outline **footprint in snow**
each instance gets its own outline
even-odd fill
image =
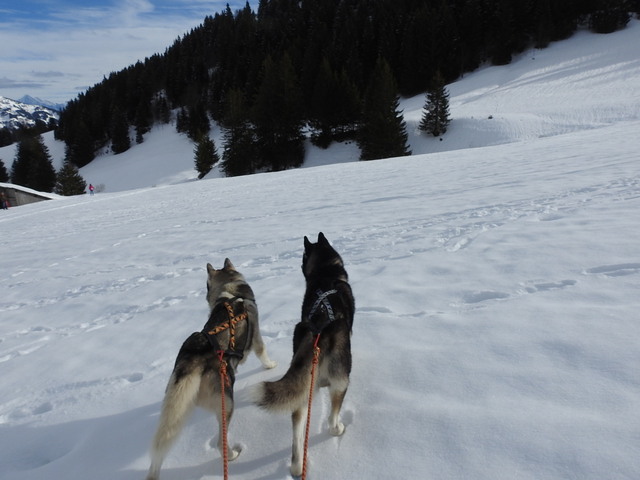
[[[604,275],[608,277],[617,277],[631,275],[640,273],[640,263],[627,263],[623,264],[607,265],[596,267],[591,268],[585,271],[585,274],[597,274]]]
[[[496,300],[505,299],[510,296],[508,293],[495,291],[482,291],[478,292],[469,292],[463,295],[463,301],[468,304],[475,304],[491,300]]]
[[[572,280],[564,280],[557,282],[553,282],[537,283],[530,285],[525,285],[524,289],[526,293],[533,293],[560,289],[576,285],[578,281]]]
[[[134,383],[142,380],[144,376],[142,373],[138,372],[131,374],[123,377],[130,383]]]
[[[33,416],[40,415],[47,413],[53,410],[53,405],[49,402],[45,402],[33,408],[25,406],[23,406],[15,409],[10,413],[8,417],[14,420],[18,420]]]

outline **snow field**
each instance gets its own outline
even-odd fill
[[[323,231],[345,260],[357,304],[353,338],[354,368],[342,415],[347,432],[337,439],[327,432],[328,400],[324,392],[314,400],[309,478],[539,479],[636,479],[640,474],[640,388],[639,305],[640,171],[638,166],[640,65],[629,47],[640,33],[640,22],[634,21],[627,30],[606,37],[583,33],[503,68],[486,68],[451,85],[451,100],[460,115],[442,141],[412,135],[413,157],[332,165],[320,152],[310,152],[310,168],[277,173],[169,184],[187,177],[193,162],[192,146],[163,155],[169,145],[149,141],[129,151],[140,177],[129,178],[124,164],[116,173],[106,169],[107,156],[82,170],[88,181],[104,182],[109,193],[43,202],[1,212],[0,341],[0,479],[33,480],[45,478],[129,480],[145,478],[149,449],[165,387],[181,342],[206,322],[205,266],[208,261],[219,267],[228,256],[245,275],[257,296],[263,336],[277,369],[265,372],[253,356],[241,367],[236,383],[236,413],[230,426],[230,441],[244,446],[241,456],[229,466],[232,479],[289,479],[290,419],[257,410],[247,397],[254,384],[283,375],[290,361],[292,329],[298,320],[304,287],[300,268],[303,236]],[[197,410],[167,458],[161,479],[220,479],[223,465],[215,448],[217,426],[209,414]],[[423,99],[404,101],[408,124],[414,121]],[[325,154],[353,153],[353,145],[336,145]],[[568,92],[590,87],[588,99]]]

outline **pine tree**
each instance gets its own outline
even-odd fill
[[[158,121],[163,124],[168,124],[171,119],[171,114],[169,106],[165,97],[160,95],[158,95],[153,103],[153,111],[154,119]]]
[[[3,161],[0,158],[0,182],[4,183],[8,183],[9,181],[9,175],[5,165]]]
[[[26,140],[24,139],[18,143],[16,153],[11,169],[10,175],[11,179],[11,183],[18,185],[27,186],[29,182],[30,156]]]
[[[325,57],[319,67],[314,89],[310,102],[310,124],[314,131],[312,138],[314,144],[322,148],[327,148],[330,144],[332,140],[332,128],[334,125],[332,114],[335,106],[333,93],[335,88],[335,77],[330,65],[329,60]]]
[[[388,63],[383,58],[378,61],[365,97],[362,125],[358,141],[361,151],[360,160],[369,160],[410,155],[410,151],[407,144],[408,137],[405,123],[402,116],[402,112],[398,110],[399,102],[396,85]]]
[[[189,125],[190,121],[189,118],[189,114],[186,107],[182,106],[177,113],[176,120],[176,131],[179,133],[187,133],[189,129]]]
[[[207,135],[210,130],[210,122],[206,111],[203,105],[204,101],[198,101],[193,105],[188,107],[188,120],[187,135],[194,141],[198,141],[202,136]]]
[[[44,192],[52,192],[56,181],[56,173],[51,161],[48,149],[44,144],[42,139],[39,135],[35,137],[25,137],[19,142],[14,162],[11,171],[11,179],[12,183],[20,185]]]
[[[333,71],[329,61],[325,58],[320,66],[310,107],[310,124],[314,130],[312,139],[314,144],[322,148],[327,148],[333,140],[343,140],[354,135],[361,111],[359,94],[353,82],[351,82],[344,70],[339,74]]]
[[[38,191],[45,192],[52,192],[55,186],[56,178],[56,172],[53,166],[48,150],[43,146],[45,150],[37,156],[35,158],[32,162],[30,172],[30,187]]]
[[[590,22],[590,27],[593,32],[607,34],[624,28],[630,20],[629,7],[626,0],[595,0],[595,8],[591,15]]]
[[[56,174],[48,148],[44,144],[42,137],[38,135],[34,140],[34,156],[31,161],[30,170],[30,187],[36,190],[44,192],[52,192],[55,186]]]
[[[460,74],[476,69],[483,61],[486,48],[486,33],[482,19],[482,12],[484,8],[484,2],[481,0],[467,0],[461,10],[458,22],[458,30],[460,34],[461,62]],[[423,81],[429,78],[433,75],[433,70],[432,73],[423,77]],[[424,84],[420,87],[424,88]]]
[[[137,144],[143,143],[144,139],[144,134],[150,131],[150,125],[151,113],[149,103],[146,99],[140,101],[136,110],[135,122],[136,142]]]
[[[342,69],[341,72],[336,74],[337,88],[334,94],[337,99],[337,106],[335,114],[336,127],[334,130],[334,139],[339,141],[348,138],[355,139],[357,135],[357,131],[362,113],[362,106],[361,95],[356,85],[347,74],[346,70]]]
[[[207,175],[213,167],[220,159],[214,142],[209,136],[203,135],[198,142],[194,151],[195,157],[195,167],[199,174],[198,177],[200,179]]]
[[[0,147],[2,147],[10,145],[14,142],[14,138],[13,134],[10,129],[6,128],[0,128]]]
[[[547,47],[553,38],[553,18],[551,14],[551,4],[552,0],[542,0],[536,3],[536,7],[533,13],[536,27],[534,34],[534,48],[541,49]]]
[[[255,173],[258,154],[254,135],[247,122],[225,130],[224,135],[224,146],[222,168],[226,176],[234,176],[245,175]]]
[[[255,172],[257,159],[257,149],[253,130],[247,117],[247,109],[243,91],[234,88],[227,95],[224,104],[223,134],[224,144],[222,159],[222,169],[227,176],[234,176],[250,174]]]
[[[116,107],[113,112],[111,120],[110,129],[112,144],[112,149],[115,154],[123,153],[131,147],[131,141],[129,135],[129,126],[125,114],[123,113]]]
[[[430,133],[436,137],[445,133],[450,122],[449,101],[449,95],[445,85],[443,77],[438,72],[434,78],[431,88],[427,91],[425,104],[421,121],[419,125],[420,130]]]
[[[73,129],[73,134],[69,134],[66,139],[65,156],[79,168],[81,168],[91,162],[95,157],[94,148],[94,144],[85,122],[80,118],[75,118],[72,123],[76,126]]]
[[[296,74],[290,57],[285,54],[280,61],[275,62],[269,56],[265,61],[263,66],[264,70],[263,79],[258,92],[253,112],[258,150],[260,154],[262,167],[275,171],[301,166],[304,158],[302,100]]]
[[[59,171],[56,177],[56,183],[54,192],[60,195],[68,196],[84,194],[87,186],[86,182],[80,174],[77,167],[68,159],[66,159],[62,167]]]
[[[491,12],[489,16],[487,34],[489,37],[489,48],[492,65],[506,65],[510,63],[512,59],[512,54],[515,49],[514,45],[515,41],[516,33],[514,25],[512,8],[510,0],[491,0],[488,6]]]

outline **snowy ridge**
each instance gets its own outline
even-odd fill
[[[18,101],[25,104],[45,107],[49,109],[54,111],[59,112],[63,110],[66,104],[60,103],[56,103],[36,97],[33,97],[29,95],[25,95],[18,100]]]
[[[48,123],[52,120],[57,121],[59,117],[58,112],[40,105],[32,105],[23,103],[0,96],[0,128],[5,128],[16,129],[22,127],[30,127],[35,126],[37,121]]]
[[[640,254],[640,194],[638,93],[637,56],[611,58],[600,51],[622,52],[640,33],[636,20],[627,30],[610,36],[584,35],[552,47],[526,62],[539,70],[544,54],[563,66],[591,50],[593,71],[604,71],[588,96],[565,97],[577,84],[574,75],[536,76],[537,80],[495,82],[499,77],[524,78],[514,67],[484,69],[452,86],[452,99],[462,119],[455,128],[470,135],[481,126],[488,142],[520,135],[518,140],[481,146],[482,135],[420,139],[421,148],[452,150],[387,160],[330,165],[326,155],[355,152],[350,144],[311,154],[306,168],[278,173],[187,182],[179,178],[193,161],[192,144],[167,141],[156,148],[151,140],[131,150],[141,177],[131,181],[125,166],[108,178],[107,157],[99,158],[87,180],[112,186],[113,193],[67,198],[1,211],[0,379],[0,477],[4,480],[79,479],[128,480],[143,479],[149,464],[148,449],[157,421],[163,392],[181,342],[206,322],[206,261],[219,267],[228,256],[245,275],[257,296],[262,331],[271,358],[280,362],[275,371],[264,371],[254,356],[240,368],[236,383],[236,413],[230,425],[230,441],[244,446],[241,456],[229,466],[231,479],[289,479],[290,419],[257,410],[246,397],[251,385],[283,375],[290,360],[293,328],[299,317],[304,285],[300,270],[303,236],[323,231],[344,258],[356,299],[353,376],[341,416],[347,431],[338,439],[327,433],[328,398],[325,391],[314,398],[309,479],[363,478],[372,479],[406,478],[496,480],[634,480],[640,477],[640,322]],[[209,480],[222,477],[221,459],[215,448],[216,423],[206,412],[196,412],[168,457],[160,477],[164,480]],[[555,135],[527,129],[546,115]],[[130,190],[135,181],[159,187]],[[522,105],[517,90],[535,100]],[[520,111],[521,129],[512,126]]]

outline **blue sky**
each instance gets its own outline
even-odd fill
[[[120,70],[155,53],[162,53],[177,38],[202,22],[205,16],[222,11],[228,2],[234,11],[244,6],[247,1],[163,0],[3,0],[0,4],[0,96],[17,99],[26,94],[55,102],[66,102],[100,81],[111,72]],[[253,8],[257,8],[257,1],[249,1]]]

